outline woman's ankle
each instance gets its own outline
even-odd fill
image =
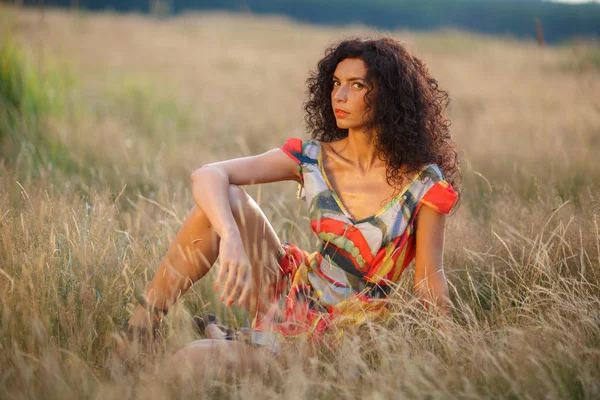
[[[162,315],[149,311],[141,305],[138,305],[134,310],[129,320],[128,321],[128,325],[132,327],[145,328],[151,329],[161,322],[162,318]]]

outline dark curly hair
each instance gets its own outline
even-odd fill
[[[356,38],[345,40],[326,49],[324,58],[320,60],[316,71],[312,72],[307,80],[308,99],[304,106],[307,124],[313,139],[329,142],[341,139],[348,135],[348,129],[338,129],[332,108],[331,95],[333,87],[333,75],[338,63],[347,58],[358,58],[363,60],[368,70],[366,80],[369,87],[365,100],[369,109],[374,108],[373,116],[368,125],[369,130],[376,133],[375,144],[387,165],[387,180],[390,185],[398,186],[428,163],[436,163],[442,171],[446,180],[460,193],[461,179],[457,148],[449,130],[450,123],[443,113],[449,102],[448,92],[439,89],[437,80],[432,77],[425,63],[413,55],[399,42],[388,37],[373,39]],[[378,88],[374,99],[368,97],[374,86]]]

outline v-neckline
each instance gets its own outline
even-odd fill
[[[414,183],[418,179],[422,172],[427,166],[417,173],[413,179],[404,186],[402,190],[378,211],[370,216],[357,220],[354,217],[346,208],[332,186],[325,171],[322,160],[323,154],[322,142],[318,141],[318,152],[317,163],[321,174],[327,186],[331,193],[334,200],[340,209],[353,225],[357,225],[364,222],[371,220],[380,216],[390,208],[394,203],[398,201]]]

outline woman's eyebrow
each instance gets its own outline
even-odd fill
[[[346,80],[348,81],[356,81],[360,80],[361,81],[365,81],[365,78],[359,77],[351,77]],[[342,80],[341,79],[334,75],[333,78],[334,79],[340,81],[338,80]]]

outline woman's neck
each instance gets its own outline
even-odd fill
[[[364,173],[368,172],[373,167],[380,163],[379,152],[375,145],[375,135],[361,130],[356,130],[350,129],[348,132],[346,153],[353,164]]]

